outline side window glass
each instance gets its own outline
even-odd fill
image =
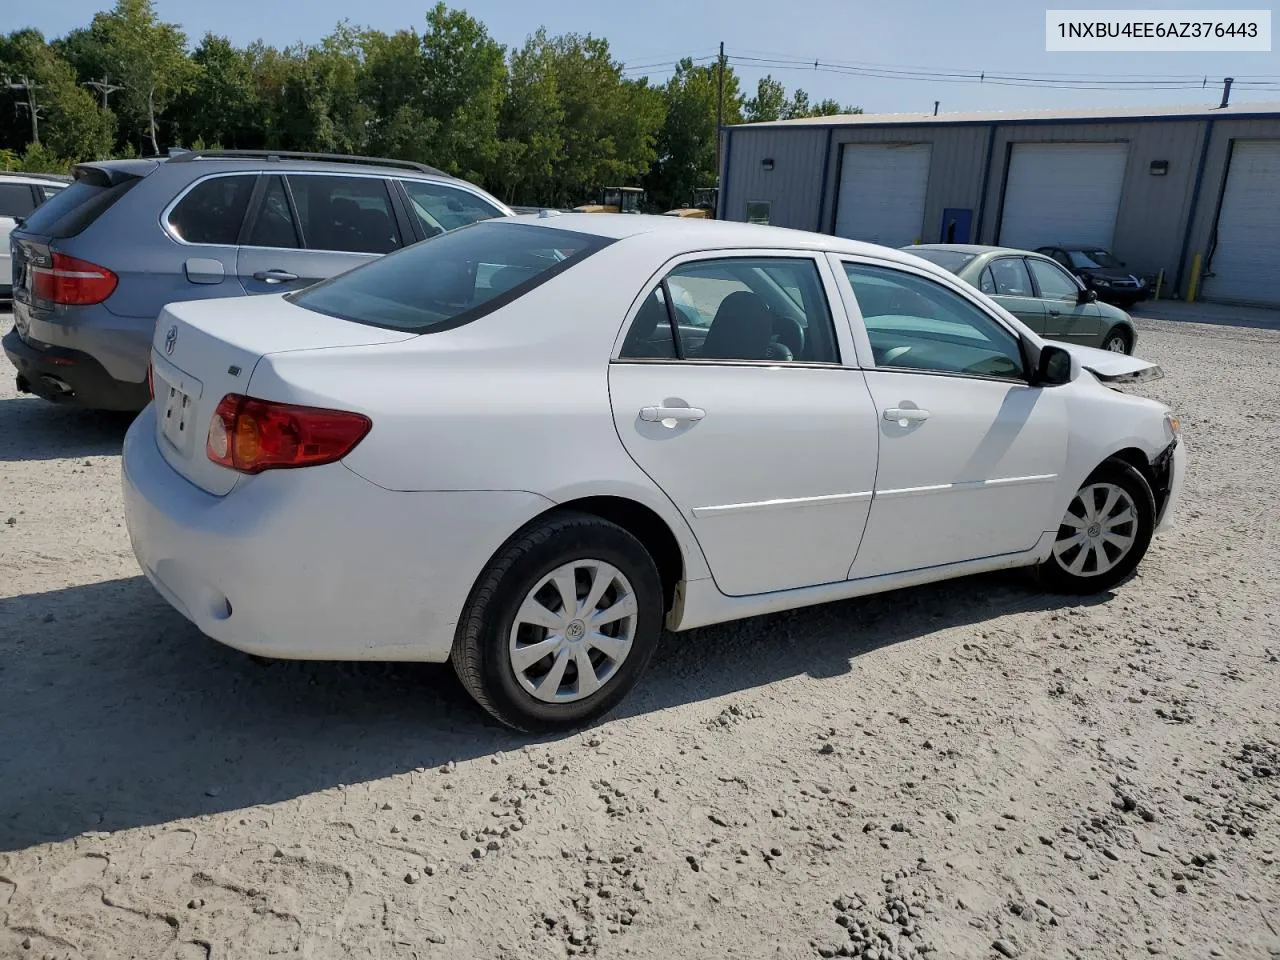
[[[683,359],[826,363],[840,363],[830,311],[816,263],[808,258],[728,258],[683,264],[665,278],[679,335],[678,350]]]
[[[197,184],[184,196],[169,214],[168,223],[171,230],[186,243],[202,244],[235,245],[257,177],[256,173],[243,175],[213,177]]]
[[[0,183],[0,216],[13,218],[28,216],[35,209],[35,202],[29,185],[25,183]]]
[[[996,286],[990,267],[987,267],[982,270],[979,280],[979,288],[984,294],[993,295],[996,293]]]
[[[433,182],[409,180],[401,180],[409,198],[411,211],[420,221],[428,238],[438,234],[502,215],[500,210],[470,192]]]
[[[402,245],[392,210],[388,184],[383,178],[316,175],[290,175],[287,180],[297,209],[304,245],[307,249],[361,253],[386,254]]]
[[[968,300],[932,280],[894,269],[846,262],[845,269],[863,317],[877,367],[1003,378],[1022,378],[1025,371],[1017,339],[1000,324]]]
[[[246,242],[247,246],[294,249],[299,246],[298,237],[282,178],[273,175],[270,180]]]
[[[1033,259],[1027,261],[1039,288],[1041,297],[1049,299],[1074,300],[1078,297],[1078,288],[1072,278],[1054,264],[1043,260]]]
[[[1034,293],[1029,275],[1022,259],[1005,257],[994,261],[990,266],[997,294],[1006,296],[1033,297]]]
[[[620,353],[621,359],[652,359],[675,360],[678,355],[662,287],[658,286],[645,300],[633,320],[623,343]]]

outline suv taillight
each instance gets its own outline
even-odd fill
[[[206,446],[207,456],[214,462],[247,474],[255,474],[268,469],[301,467],[331,463],[345,457],[372,428],[371,420],[361,414],[260,400],[230,393],[220,401],[211,421]]]
[[[108,298],[117,286],[118,278],[112,271],[98,265],[59,253],[53,252],[50,266],[31,265],[32,293],[35,298],[63,305],[90,305],[100,303]]]

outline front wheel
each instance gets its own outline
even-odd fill
[[[1060,524],[1050,557],[1037,568],[1042,582],[1049,589],[1064,593],[1091,594],[1107,590],[1125,580],[1135,569],[1147,551],[1155,526],[1155,502],[1150,486],[1141,473],[1128,463],[1112,460],[1103,464],[1090,476],[1072,499]]]
[[[1129,354],[1132,349],[1132,342],[1130,337],[1123,328],[1117,327],[1109,331],[1103,341],[1104,349],[1111,352]]]
[[[583,726],[614,708],[636,683],[654,651],[663,626],[664,602],[661,581],[652,557],[635,537],[615,524],[587,514],[565,513],[550,518],[516,536],[494,557],[473,590],[456,635],[451,658],[461,682],[474,699],[501,723],[526,732],[550,732]]]

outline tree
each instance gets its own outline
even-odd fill
[[[555,47],[548,39],[545,29],[540,28],[520,50],[512,52],[508,67],[508,87],[500,115],[498,155],[491,177],[491,185],[509,204],[518,198],[527,202],[555,203],[556,168],[564,153],[564,128],[565,112],[561,100]]]
[[[776,121],[781,119],[786,103],[786,93],[784,85],[767,74],[758,81],[756,95],[745,102],[745,121],[750,123]]]
[[[124,89],[121,93],[121,113],[130,134],[143,131],[154,155],[159,153],[157,118],[192,81],[199,68],[186,56],[186,37],[177,24],[159,22],[151,0],[117,0],[115,8],[109,13],[99,13],[94,18],[91,31],[113,76],[119,77]]]
[[[104,157],[109,154],[113,145],[114,119],[111,113],[98,107],[95,96],[78,84],[74,70],[36,30],[21,30],[0,38],[0,76],[24,77],[26,83],[33,85],[32,97],[37,109],[39,137],[37,144],[43,148],[38,165],[60,167],[62,162]],[[19,115],[6,111],[0,112],[11,125],[0,124],[0,143],[17,151],[25,150],[32,141],[27,91],[6,91],[20,96],[27,109]]]
[[[826,99],[815,105],[810,105],[808,92],[798,88],[794,93],[790,101],[785,104],[782,110],[781,119],[796,119],[843,114],[859,114],[863,112],[861,107],[852,106],[844,107],[832,99]]]
[[[715,185],[719,172],[716,167],[717,117],[719,65],[695,66],[691,59],[678,62],[675,72],[662,89],[666,110],[665,120],[657,138],[657,156],[646,182],[653,199],[664,209],[688,203],[695,188]],[[726,124],[741,123],[743,112],[738,80],[731,68],[726,67],[724,78],[723,119]]]
[[[197,68],[189,87],[176,97],[169,111],[184,139],[219,143],[231,147],[262,147],[262,107],[254,74],[254,63],[250,50],[237,48],[225,37],[207,33],[190,57]]]

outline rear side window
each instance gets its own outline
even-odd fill
[[[32,190],[27,183],[0,183],[0,216],[11,217],[24,217],[31,213],[35,206]]]
[[[316,175],[291,175],[287,179],[293,197],[306,249],[361,253],[386,254],[400,247],[401,241],[393,210],[387,181],[381,178]]]
[[[111,186],[80,179],[39,206],[24,224],[24,231],[53,238],[65,238],[78,235],[137,184],[141,179],[131,177]]]
[[[288,296],[293,303],[320,313],[363,324],[422,333],[459,326],[506,305],[612,242],[605,238],[525,224],[495,221],[485,222],[440,235]]]
[[[501,210],[469,192],[434,182],[403,180],[402,184],[409,198],[411,210],[421,223],[428,238],[483,220],[503,215]]]
[[[246,210],[257,178],[255,174],[213,177],[196,184],[179,202],[170,213],[168,219],[169,227],[181,240],[194,244],[236,245]]]
[[[279,176],[272,176],[257,210],[256,216],[246,241],[246,246],[292,249],[298,247],[297,233],[283,181]]]

